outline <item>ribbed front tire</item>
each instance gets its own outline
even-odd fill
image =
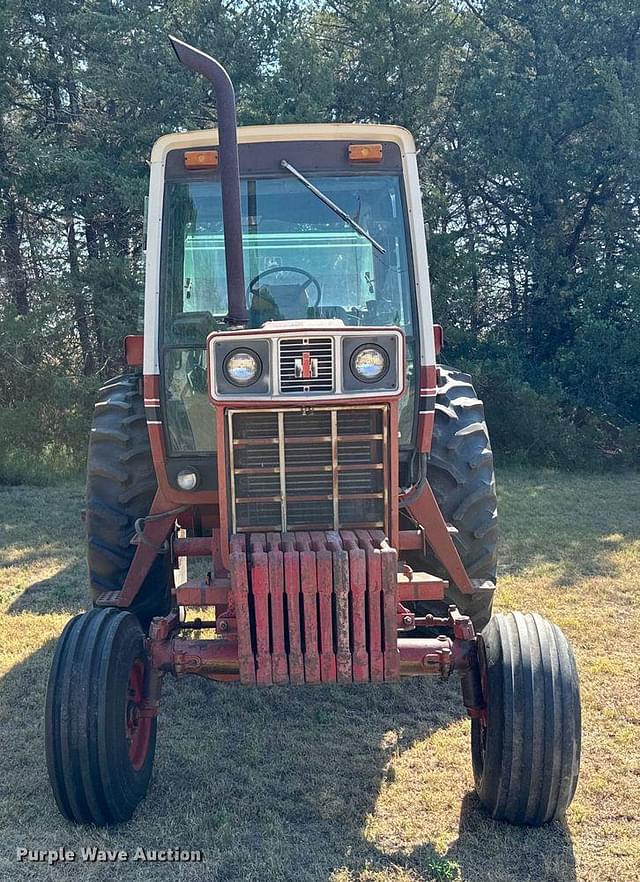
[[[579,685],[574,656],[568,641],[558,627],[537,614],[510,613],[506,615],[496,615],[478,637],[479,663],[487,712],[486,721],[472,720],[471,748],[476,791],[493,818],[515,823],[537,826],[562,816],[570,804],[576,789],[580,764],[581,719]]]
[[[67,624],[58,642],[48,682],[45,716],[46,755],[49,778],[58,808],[66,819],[79,824],[107,825],[128,820],[147,791],[155,753],[156,719],[141,715],[147,664],[142,631],[136,618],[130,613],[107,608],[92,610],[73,619]]]

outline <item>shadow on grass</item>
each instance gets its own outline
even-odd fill
[[[573,882],[575,874],[570,838],[559,824],[535,831],[492,822],[471,793],[462,799],[458,837],[444,856],[436,848],[429,817],[437,824],[439,809],[449,798],[446,788],[461,762],[469,762],[468,754],[455,755],[466,735],[460,728],[462,709],[457,681],[414,680],[391,686],[277,688],[262,690],[213,684],[193,678],[165,684],[154,776],[148,796],[130,823],[106,831],[69,826],[58,814],[47,784],[44,756],[43,698],[54,644],[52,640],[1,679],[0,720],[9,749],[2,752],[0,770],[5,796],[0,800],[1,878],[11,880],[25,877],[14,859],[16,846],[67,847],[78,850],[88,844],[134,851],[137,846],[196,848],[206,853],[206,865],[155,865],[154,875],[161,879],[202,879],[232,882],[328,882],[333,879],[390,882],[399,878],[435,882],[450,880],[528,880]],[[426,841],[404,852],[401,832],[382,843],[367,832],[370,819],[392,811],[392,830],[419,813]],[[431,774],[423,768],[429,757],[419,743],[453,726],[451,778],[440,777],[429,791]],[[388,787],[399,788],[394,771],[409,750],[410,764],[420,763],[399,793],[399,803],[379,802]],[[110,864],[105,879],[132,879],[132,865]],[[65,865],[64,879],[85,878],[86,865]]]
[[[551,570],[553,587],[568,588],[585,577],[598,576],[614,576],[622,573],[624,566],[616,557],[640,537],[640,475],[634,472],[622,475],[590,475],[554,472],[547,469],[504,469],[498,476],[500,532],[499,574],[514,575],[532,567],[543,567]]]
[[[86,605],[87,593],[87,574],[85,558],[86,539],[80,517],[84,496],[82,488],[74,484],[62,487],[48,488],[18,487],[14,488],[0,487],[0,504],[2,511],[0,518],[0,607],[10,613],[33,612],[39,614],[54,613],[62,610],[77,611]]]
[[[79,561],[63,568],[50,577],[28,584],[22,591],[7,607],[7,614],[18,615],[25,612],[29,612],[41,615],[59,612],[63,610],[74,614],[88,608],[90,604],[87,569],[85,561]]]
[[[575,882],[576,870],[571,836],[564,822],[556,822],[537,828],[514,826],[492,820],[481,804],[474,791],[465,795],[461,805],[458,838],[448,850],[447,857],[460,865],[462,880],[506,880],[527,880],[534,879],[538,882]]]

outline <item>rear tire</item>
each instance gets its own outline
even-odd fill
[[[537,614],[512,613],[507,615],[496,615],[478,638],[478,658],[487,713],[486,720],[472,719],[471,745],[476,791],[493,818],[515,823],[537,826],[562,816],[573,798],[579,774],[581,731],[581,717],[578,675],[571,646],[559,628]]]
[[[95,408],[88,453],[86,521],[90,586],[93,602],[103,592],[118,591],[122,587],[135,553],[135,546],[131,544],[135,522],[149,513],[157,486],[138,375],[128,374],[108,381],[101,389]],[[146,628],[153,616],[167,615],[171,601],[172,573],[169,555],[158,555],[130,609]]]
[[[148,662],[144,648],[142,631],[135,617],[127,612],[106,608],[92,610],[73,619],[66,626],[58,642],[48,682],[45,719],[47,769],[56,802],[65,819],[80,824],[91,823],[102,826],[128,820],[146,793],[151,775],[156,743],[156,718],[140,717]]]
[[[427,468],[427,477],[445,521],[456,529],[453,540],[470,578],[479,583],[496,583],[497,559],[497,503],[493,457],[482,402],[477,396],[469,375],[453,369],[438,366],[439,385],[436,400],[431,452]],[[481,630],[491,618],[494,591],[484,589],[473,595],[464,594],[450,579],[444,567],[432,552],[428,551],[426,555],[414,554],[406,555],[410,566],[450,580],[446,597],[448,604],[455,604],[461,612],[470,616],[477,631]],[[419,615],[431,612],[442,614],[445,610],[432,604],[423,603],[414,605]]]

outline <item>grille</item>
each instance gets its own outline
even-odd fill
[[[285,393],[328,392],[334,391],[333,340],[329,338],[300,338],[279,340],[280,392]]]
[[[229,458],[233,532],[304,530],[354,528],[386,528],[387,495],[387,406],[372,406],[367,408],[257,411],[228,411]]]

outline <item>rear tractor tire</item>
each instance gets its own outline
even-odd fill
[[[94,602],[101,593],[121,590],[134,556],[136,546],[131,544],[136,520],[148,515],[157,487],[138,374],[127,374],[109,381],[101,388],[95,408],[88,453],[86,500],[86,524],[88,547],[88,562],[91,594]],[[153,616],[167,615],[171,602],[172,570],[169,556],[159,554],[130,608],[145,629]]]
[[[427,477],[445,521],[454,528],[453,540],[470,579],[479,584],[496,582],[497,560],[497,501],[493,457],[482,402],[477,396],[469,375],[440,365],[438,369],[439,383],[436,400],[431,452],[427,468]],[[433,553],[429,551],[424,556],[416,553],[407,555],[408,562],[415,569],[425,570],[450,581],[445,600],[472,619],[477,632],[490,622],[494,591],[485,589],[471,595],[463,593],[450,579],[445,569]],[[434,612],[441,615],[444,610],[425,602],[414,605],[418,614]]]
[[[128,820],[146,793],[151,775],[156,743],[156,719],[141,714],[148,673],[148,664],[139,623],[131,613],[107,608],[92,610],[73,619],[66,626],[58,642],[48,682],[45,717],[46,753],[48,773],[56,802],[63,816],[73,823],[107,825]]]
[[[571,647],[560,629],[537,614],[512,613],[505,615],[496,615],[478,637],[478,661],[487,718],[472,719],[471,741],[472,759],[476,790],[480,799],[493,818],[519,824],[538,826],[563,816],[573,797],[579,775],[581,731],[581,717],[578,675]]]

